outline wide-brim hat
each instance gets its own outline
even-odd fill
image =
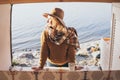
[[[47,18],[49,17],[47,16],[51,16],[57,18],[61,23],[64,27],[66,27],[64,21],[63,22],[64,15],[64,11],[60,8],[56,8],[52,9],[50,13],[44,13],[43,16]]]

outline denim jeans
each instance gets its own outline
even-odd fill
[[[47,62],[47,67],[68,67],[68,63],[61,65],[57,65],[53,64],[48,61]]]

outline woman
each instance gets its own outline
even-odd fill
[[[41,42],[40,59],[40,66],[38,67],[33,67],[32,69],[36,70],[40,70],[44,68],[44,66],[46,63],[47,60],[47,66],[64,67],[68,67],[68,63],[75,63],[75,57],[76,49],[79,48],[79,44],[77,34],[74,28],[67,28],[64,22],[63,23],[64,11],[62,9],[58,8],[54,8],[51,12],[52,13],[45,13],[42,15],[48,19],[47,21],[47,25],[46,28],[42,33],[41,38]]]

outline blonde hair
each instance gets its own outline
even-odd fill
[[[59,32],[65,32],[66,34],[67,31],[66,27],[62,25],[62,23],[56,18],[51,16],[50,18],[52,22],[52,26]]]

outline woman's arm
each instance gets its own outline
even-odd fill
[[[69,63],[74,62],[75,64],[75,55],[76,51],[74,46],[70,45],[69,45],[67,54],[68,54],[67,58],[68,56],[68,61]]]
[[[40,56],[40,68],[43,68],[46,62],[49,52],[49,48],[47,44],[47,40],[46,31],[44,31],[41,35],[41,43]]]

